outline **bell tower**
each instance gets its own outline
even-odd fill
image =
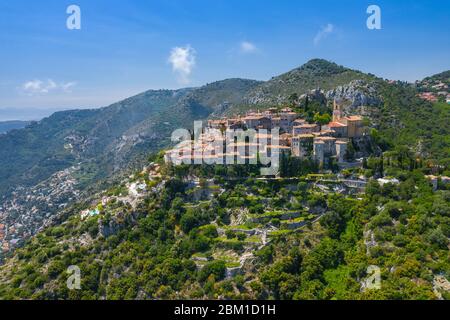
[[[338,103],[337,103],[336,99],[334,99],[333,106],[333,122],[339,122],[339,121],[342,117],[342,106]]]

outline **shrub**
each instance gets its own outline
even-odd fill
[[[224,279],[226,271],[226,265],[224,261],[216,260],[218,261],[213,261],[205,265],[201,271],[199,273],[199,280],[203,282],[205,281],[212,275],[216,281]]]

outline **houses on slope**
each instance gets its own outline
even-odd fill
[[[357,139],[364,136],[364,128],[362,118],[358,116],[344,116],[342,106],[334,102],[332,122],[327,125],[321,126],[315,123],[307,123],[306,119],[301,119],[298,114],[289,108],[278,110],[274,108],[261,112],[249,112],[244,116],[209,120],[206,127],[199,136],[192,140],[186,140],[179,143],[176,148],[168,151],[165,156],[165,162],[175,164],[228,164],[232,163],[245,164],[256,164],[259,156],[263,154],[269,157],[289,152],[292,156],[304,159],[314,159],[322,164],[330,158],[335,158],[338,163],[346,163],[347,146],[351,139]]]

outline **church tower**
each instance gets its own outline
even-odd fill
[[[337,103],[336,99],[334,99],[333,106],[333,122],[339,122],[339,121],[342,117],[342,107],[341,105]]]

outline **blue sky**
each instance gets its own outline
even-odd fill
[[[82,0],[8,1],[0,0],[0,121],[6,109],[10,118],[14,116],[13,109],[54,109],[81,108],[104,106],[137,93],[150,89],[196,86],[230,77],[239,77],[264,80],[299,66],[312,58],[325,58],[337,63],[387,78],[412,81],[450,68],[450,18],[450,2],[446,0],[413,1],[401,0],[379,1],[344,0],[340,1],[258,0]],[[370,30],[366,27],[367,7],[372,4],[379,5],[382,15],[382,30]],[[81,30],[67,30],[67,6],[75,4],[81,8]]]

